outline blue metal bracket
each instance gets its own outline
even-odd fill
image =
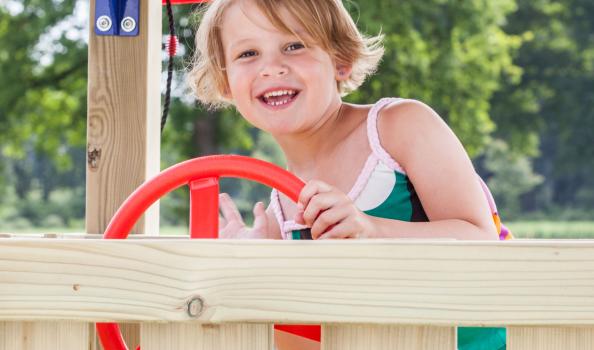
[[[139,32],[138,28],[139,22],[139,4],[140,0],[96,0],[95,5],[95,23],[94,21],[95,34],[99,35],[118,36],[137,36]]]

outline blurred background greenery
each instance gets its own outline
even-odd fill
[[[370,103],[385,95],[420,99],[433,107],[448,123],[462,140],[478,171],[492,189],[502,216],[517,236],[545,238],[594,238],[594,62],[594,3],[590,0],[347,0],[346,4],[363,32],[374,35],[381,31],[385,36],[386,54],[377,74],[346,99],[351,102]],[[87,45],[89,2],[78,0],[6,0],[0,6],[0,232],[82,232],[84,228]],[[181,49],[176,57],[171,113],[163,135],[161,163],[163,168],[188,158],[215,153],[233,153],[249,155],[283,164],[283,157],[271,139],[250,127],[232,110],[209,112],[197,105],[185,87],[183,79],[193,48],[195,17],[192,12],[198,4],[173,7]],[[187,224],[188,194],[179,189],[161,201],[161,223],[164,232],[182,232]],[[229,180],[223,183],[223,189],[237,198],[242,211],[249,212],[254,200],[267,200],[270,190],[250,182]]]

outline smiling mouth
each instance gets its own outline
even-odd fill
[[[274,107],[285,105],[293,101],[300,92],[296,90],[292,90],[288,89],[289,90],[282,90],[265,93],[258,97],[262,102],[269,106]]]

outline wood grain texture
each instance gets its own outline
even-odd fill
[[[426,326],[422,327],[404,326],[406,327],[392,326],[347,325],[327,325],[323,327],[323,344],[321,350],[366,350],[370,349],[379,350],[456,350],[455,338],[455,327],[432,327]]]
[[[99,36],[95,34],[92,25],[89,33],[88,68],[87,152],[99,152],[93,162],[88,157],[86,177],[86,233],[103,233],[116,210],[127,197],[142,183],[160,171],[160,87],[161,65],[162,5],[156,1],[141,1],[138,23],[140,35],[133,37]],[[158,205],[153,205],[139,221],[133,230],[132,234],[149,232],[158,235],[159,221]],[[138,325],[122,326],[128,345],[138,343]],[[90,0],[90,24],[95,22],[95,0]]]
[[[89,324],[82,322],[66,322],[0,322],[0,350],[78,350],[91,349],[92,339],[89,335]]]
[[[222,325],[206,324],[202,325],[198,324],[179,323],[171,324],[145,323],[141,325],[141,348],[144,350],[161,350],[165,349],[188,350],[273,350],[272,326],[265,324],[230,324]]]
[[[573,327],[508,327],[507,334],[508,344],[507,349],[512,350],[557,350],[561,349],[580,350],[590,350],[594,349],[594,328],[590,327],[577,328]]]
[[[99,151],[93,165],[88,158],[86,184],[86,232],[91,233],[102,233],[116,210],[130,193],[149,177],[158,173],[160,157],[160,97],[162,4],[156,1],[143,1],[140,7],[139,35],[134,37],[96,36],[91,26],[89,40],[87,142],[88,152]],[[158,208],[153,206],[132,232],[142,234],[147,226],[150,232],[158,233]],[[90,23],[94,23],[95,0],[90,1]]]
[[[66,319],[92,321],[192,321],[208,323],[240,322],[315,323],[351,323],[447,326],[462,325],[507,326],[520,325],[594,325],[594,242],[550,242],[544,241],[482,242],[416,242],[387,240],[306,242],[251,240],[106,240],[0,239],[0,320]],[[198,296],[204,300],[205,308],[197,319],[187,314],[187,301]]]

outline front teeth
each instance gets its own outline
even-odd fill
[[[272,96],[292,95],[296,92],[293,90],[277,90],[279,91],[275,91],[269,92],[265,94],[264,95],[265,98],[268,98]]]

